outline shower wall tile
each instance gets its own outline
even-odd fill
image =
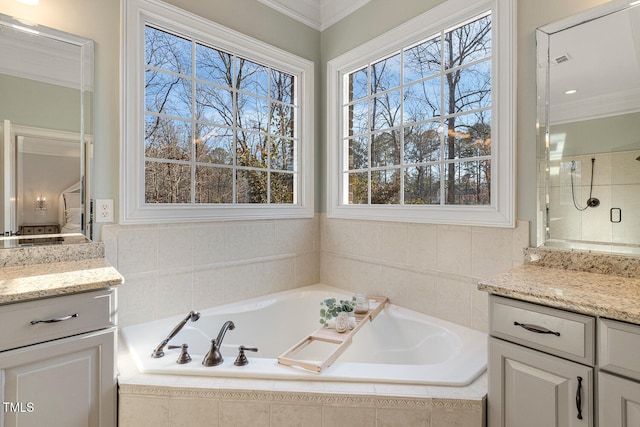
[[[640,236],[640,196],[640,183],[633,185],[624,185],[614,186],[613,190],[613,196],[614,206],[619,207],[622,211],[622,222],[618,224],[612,224],[612,233],[614,242],[625,243],[629,243],[629,237]],[[636,167],[640,170],[640,162],[635,162],[638,163]]]
[[[614,185],[623,185],[636,184],[640,182],[640,161],[636,160],[640,155],[640,150],[636,150],[632,151],[611,153],[611,158],[612,156],[611,163],[616,166],[611,171],[611,183]]]
[[[625,205],[629,200],[638,201],[637,192],[629,199],[620,195],[627,192],[640,181],[640,163],[636,159],[640,154],[640,150],[615,152],[570,156],[550,161],[550,208],[551,238],[579,242],[572,245],[576,248],[582,247],[587,251],[590,247],[590,242],[609,241],[620,244],[631,243],[627,236],[637,236],[640,231],[640,221],[635,220],[638,216],[637,206]],[[611,223],[609,213],[611,208],[622,208],[622,223]],[[575,209],[573,198],[579,208],[585,208],[587,199],[592,196],[599,199],[600,203],[599,207],[582,210]],[[591,189],[591,158],[595,158],[593,178],[593,189]],[[575,171],[571,173],[571,162],[575,162]],[[602,245],[598,250],[607,250]],[[540,236],[541,242],[544,236]]]

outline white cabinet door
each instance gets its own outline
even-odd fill
[[[589,367],[491,337],[489,341],[489,377],[488,418],[490,427],[591,427],[593,410],[593,369]]]
[[[599,372],[598,377],[598,393],[599,425],[602,427],[635,427],[640,426],[640,383],[608,374],[603,372]]]
[[[116,405],[115,343],[116,335],[115,328],[109,329],[21,348],[0,353],[0,395],[3,407],[0,413],[0,426],[5,427],[111,427],[115,425]]]

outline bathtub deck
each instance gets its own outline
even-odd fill
[[[334,329],[322,327],[304,338],[282,354],[278,359],[278,363],[287,366],[297,366],[315,372],[320,372],[331,365],[351,344],[353,336],[366,324],[374,320],[376,316],[380,313],[388,302],[388,298],[384,297],[370,297],[375,300],[376,306],[365,314],[355,315],[356,319],[356,327],[347,332],[340,333]],[[299,351],[310,344],[315,341],[319,341],[334,344],[336,344],[336,348],[323,360],[319,363],[313,363],[312,361],[302,360],[293,358]]]

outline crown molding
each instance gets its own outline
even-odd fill
[[[258,1],[275,10],[317,30],[322,31],[355,11],[369,2],[371,0],[353,0],[349,1],[339,0],[258,0]]]

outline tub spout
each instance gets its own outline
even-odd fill
[[[197,321],[200,317],[200,313],[196,311],[190,311],[188,315],[184,319],[178,323],[165,339],[154,349],[151,355],[154,358],[159,358],[164,356],[164,348],[168,343],[185,325],[190,319],[193,322]]]
[[[223,358],[220,352],[221,344],[228,329],[232,330],[236,327],[232,321],[225,322],[220,330],[217,338],[211,341],[211,347],[209,351],[205,356],[202,363],[205,366],[215,366],[219,365],[223,362]]]

